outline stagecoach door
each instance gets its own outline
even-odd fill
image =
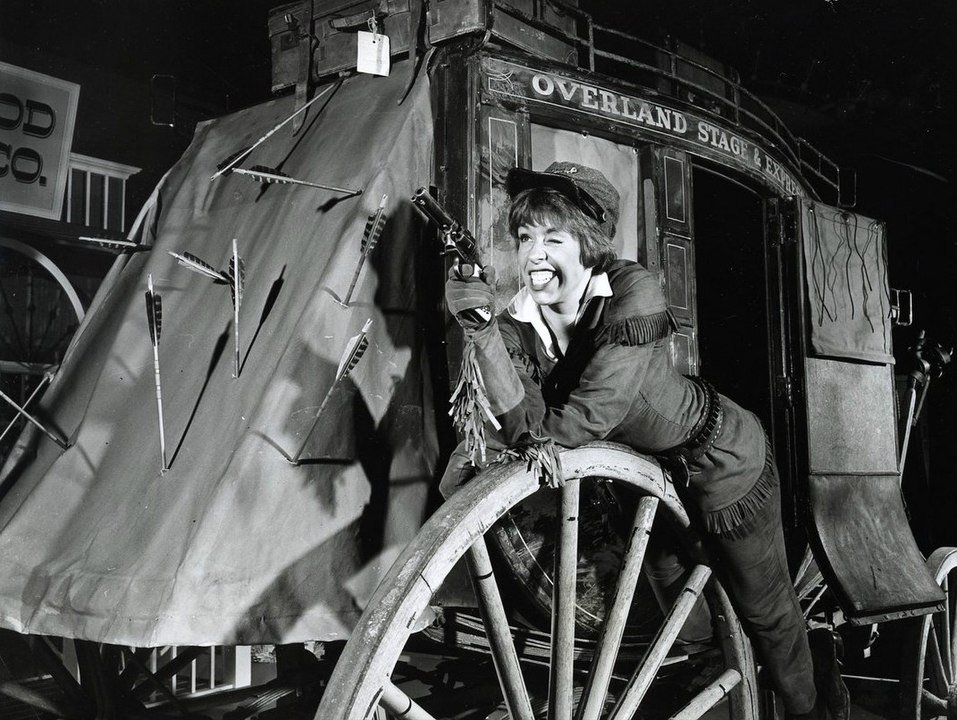
[[[927,570],[908,524],[900,496],[889,300],[884,226],[880,222],[806,199],[771,199],[767,206],[769,253],[780,286],[783,363],[778,382],[785,400],[780,407],[794,452],[791,460],[812,546],[819,565],[849,620],[859,624],[934,611],[944,597]]]

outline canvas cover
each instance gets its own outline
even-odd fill
[[[805,278],[808,303],[811,348],[817,356],[882,363],[894,363],[891,343],[891,306],[889,292],[884,225],[878,221],[808,200],[800,200],[800,210],[804,241]]]
[[[210,180],[221,160],[252,144],[294,111],[294,97],[282,98],[199,126],[188,150],[158,188],[137,235],[152,249],[118,258],[37,413],[72,443],[66,451],[28,427],[0,473],[0,624],[12,630],[142,646],[297,641],[346,637],[359,612],[348,586],[358,587],[364,567],[375,580],[375,558],[388,555],[418,530],[438,452],[420,326],[422,310],[414,280],[421,222],[407,199],[430,179],[432,127],[428,82],[423,73],[402,105],[398,103],[410,75],[397,67],[390,78],[352,77],[333,87],[310,108],[302,131],[293,137],[290,122],[255,149],[239,166],[264,165],[306,181],[364,190],[356,197],[300,185],[260,183],[235,173]],[[226,268],[234,237],[247,272],[240,313],[240,376],[233,378],[233,308],[229,287],[182,267],[168,252],[190,252],[218,269]],[[163,306],[159,353],[169,471],[161,473],[153,356],[144,299],[149,273]],[[332,394],[298,466],[291,463],[331,385],[346,346],[369,319],[368,349]],[[341,304],[359,260],[363,230],[385,194],[385,231],[361,272],[349,307]]]

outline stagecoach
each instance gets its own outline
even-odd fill
[[[326,654],[313,679],[324,691],[316,718],[488,718],[773,717],[773,699],[761,686],[750,646],[665,469],[655,459],[606,442],[563,451],[563,487],[548,489],[522,459],[494,465],[440,506],[431,489],[455,440],[446,409],[463,350],[459,331],[440,304],[446,267],[441,234],[409,202],[423,186],[475,237],[482,261],[497,267],[500,307],[517,289],[514,249],[505,224],[507,171],[566,159],[601,168],[622,194],[618,252],[658,273],[678,328],[671,337],[673,362],[683,373],[700,374],[761,418],[772,440],[782,478],[785,525],[796,588],[811,624],[901,623],[908,644],[901,696],[902,717],[954,716],[955,661],[947,583],[957,551],[943,548],[924,560],[910,531],[900,496],[901,416],[895,394],[892,326],[903,315],[899,296],[888,287],[885,225],[853,212],[854,182],[742,86],[733,70],[676,41],[649,43],[600,26],[577,7],[556,3],[370,3],[317,10],[305,2],[274,11],[270,19],[276,100],[198,126],[193,142],[144,206],[101,291],[35,414],[67,449],[29,425],[3,468],[0,508],[0,623],[24,634],[77,640],[82,685],[57,670],[64,718],[149,714],[131,689],[149,674],[136,647],[320,643]],[[658,598],[643,573],[643,556],[661,532],[688,568],[682,592]],[[357,29],[392,38],[393,66],[385,76],[354,73]],[[705,603],[711,623],[705,634],[683,632],[685,619]]]

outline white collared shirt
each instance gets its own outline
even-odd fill
[[[519,321],[531,324],[542,341],[547,356],[552,360],[557,360],[558,354],[554,345],[553,336],[548,327],[541,312],[541,308],[534,300],[527,287],[523,286],[509,302],[507,310],[510,316]],[[613,292],[606,273],[600,273],[590,278],[583,295],[575,321],[576,326],[589,302],[594,297],[613,297]]]

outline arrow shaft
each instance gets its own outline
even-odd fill
[[[342,379],[346,377],[361,357],[365,350],[364,341],[371,323],[371,318],[365,322],[359,334],[354,339],[354,344],[348,352],[346,361],[340,363],[340,367],[332,384],[324,397],[317,410],[312,424],[299,449],[290,462],[297,465],[300,457],[317,426],[322,413],[325,407]]]
[[[236,295],[236,301],[234,304],[234,373],[236,378],[239,378],[240,368],[240,331],[239,322],[240,308],[238,290],[237,284]]]
[[[18,411],[18,413],[24,417],[38,428],[42,432],[64,450],[68,448],[67,444],[49,430],[37,419],[4,393],[0,390],[0,397]]]
[[[240,331],[239,320],[242,295],[242,280],[239,255],[236,240],[234,237],[233,242],[232,266],[234,302],[234,376],[238,379],[240,372]]]
[[[260,178],[277,183],[284,184],[296,184],[353,195],[359,194],[362,191],[351,188],[346,188],[325,184],[302,180],[285,175],[281,175],[260,171],[252,171],[242,168],[235,168],[234,173],[248,175],[255,178]]]
[[[338,377],[327,392],[315,414],[314,420],[300,447],[295,455],[292,459],[292,464],[298,464],[300,458],[309,440],[317,427],[323,411],[333,394],[339,383]]]
[[[367,253],[363,252],[360,257],[353,275],[345,297],[342,304],[346,306],[350,304],[352,295],[365,262]]]
[[[164,424],[164,416],[162,400],[161,380],[158,349],[158,344],[153,344],[154,376],[156,395],[158,418],[159,436],[162,465],[162,470],[166,471],[168,468],[166,456],[166,448]]]
[[[24,403],[23,408],[27,407],[41,390],[50,380],[50,375],[44,375],[39,383]],[[17,413],[0,435],[0,442],[15,424],[18,418],[22,415],[22,411],[18,408]]]
[[[366,246],[362,252],[353,275],[344,300],[342,304],[348,306],[351,300],[352,295],[367,257],[374,247],[376,240],[376,236],[379,231],[383,216],[383,210],[381,204],[371,225],[366,242]],[[386,200],[384,195],[383,202]]]
[[[296,110],[288,117],[269,131],[245,152],[238,156],[229,164],[212,175],[210,180],[213,180],[228,171],[234,166],[244,159],[257,147],[264,142],[276,132],[322,97],[334,87],[338,87],[341,81],[335,85],[331,85],[318,94],[310,101],[306,103],[300,108]]]

